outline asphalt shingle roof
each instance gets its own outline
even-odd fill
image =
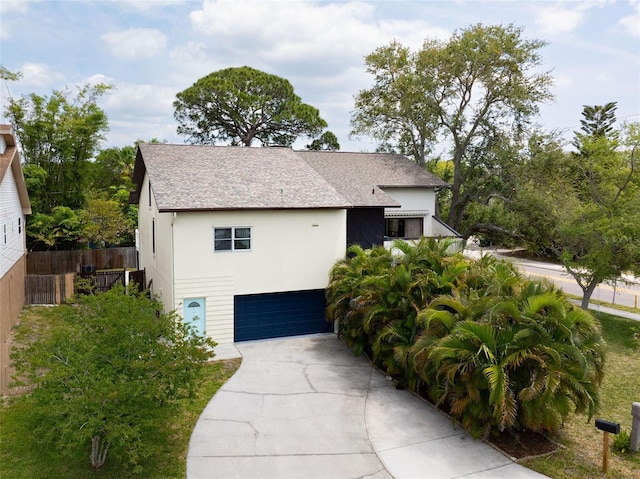
[[[320,151],[299,151],[298,154],[322,176],[326,179],[355,206],[380,206],[383,201],[381,195],[387,196],[379,188],[400,187],[418,187],[439,188],[448,187],[447,183],[420,167],[403,155],[384,153],[359,153]]]
[[[447,184],[420,168],[407,158],[398,154],[296,151],[288,148],[272,147],[240,147],[196,145],[140,144],[134,174],[137,198],[146,170],[160,211],[251,209],[340,208],[359,207],[396,207],[400,205],[379,187],[443,187]]]

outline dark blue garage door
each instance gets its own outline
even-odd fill
[[[234,325],[235,341],[242,341],[298,335],[332,331],[333,326],[325,320],[325,290],[310,290],[304,291],[234,296]]]

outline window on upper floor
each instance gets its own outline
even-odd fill
[[[251,250],[251,227],[216,227],[214,230],[214,251],[228,251]]]
[[[423,235],[423,225],[424,217],[419,217],[417,218],[386,218],[385,223],[385,236],[389,238],[418,239]]]

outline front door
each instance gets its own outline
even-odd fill
[[[204,336],[206,332],[205,327],[205,302],[204,298],[193,298],[184,300],[184,311],[183,316],[185,324],[192,325],[195,333]]]

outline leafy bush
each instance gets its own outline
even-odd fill
[[[32,396],[34,406],[33,427],[43,444],[54,447],[64,454],[72,455],[83,448],[89,453],[93,468],[101,468],[109,452],[127,459],[133,472],[140,472],[139,459],[148,453],[143,446],[143,436],[170,415],[178,399],[192,396],[203,373],[204,363],[213,357],[214,342],[196,335],[173,313],[163,313],[160,304],[145,296],[119,287],[103,293],[81,297],[76,304],[64,305],[56,309],[55,324],[21,324],[17,327],[12,359],[22,383],[35,386]]]
[[[631,451],[631,437],[630,432],[626,429],[622,429],[619,434],[615,435],[612,445],[613,450],[624,454]]]
[[[569,413],[575,412],[593,414],[599,405],[598,388],[602,378],[604,362],[603,343],[598,323],[590,314],[569,304],[561,291],[549,284],[523,278],[511,265],[487,256],[475,262],[451,251],[451,242],[422,239],[414,245],[399,241],[395,243],[393,253],[381,248],[365,251],[357,247],[351,250],[351,256],[334,266],[327,292],[329,319],[339,320],[339,330],[356,353],[367,352],[375,364],[407,386],[422,393],[439,406],[444,408],[475,436],[507,430],[525,429],[555,433]]]

